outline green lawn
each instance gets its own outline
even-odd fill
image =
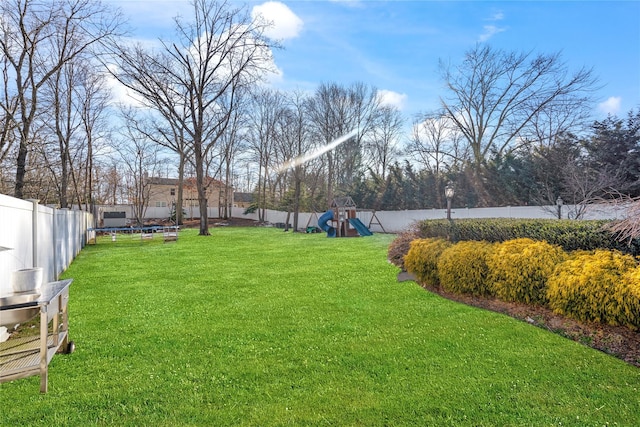
[[[185,230],[177,243],[163,243],[161,238],[143,242],[126,238],[86,247],[63,276],[74,278],[70,301],[70,334],[77,346],[75,354],[55,356],[50,366],[49,394],[40,395],[38,376],[0,385],[0,425],[239,426],[313,425],[468,426],[565,426],[640,425],[640,370],[617,359],[509,317],[452,302],[429,293],[412,282],[396,283],[397,269],[386,262],[386,248],[392,237],[378,234],[368,238],[328,239],[322,234],[294,234],[275,229],[249,228],[216,228],[210,237],[198,237],[195,230]]]

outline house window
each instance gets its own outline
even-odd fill
[[[156,207],[166,207],[167,205],[168,204],[164,201],[157,201],[156,203]]]
[[[170,194],[171,196],[175,196],[176,190],[175,192],[175,188],[171,188],[170,190]]]

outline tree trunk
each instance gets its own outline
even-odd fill
[[[176,211],[175,213],[176,217],[176,225],[183,225],[184,220],[183,217],[183,186],[184,176],[185,160],[184,153],[180,152],[179,157],[180,155],[178,174],[178,185],[176,199],[175,207]]]
[[[204,165],[203,156],[199,145],[194,148],[196,160],[196,183],[198,195],[200,223],[199,230],[199,235],[204,236],[210,235],[208,227],[208,206],[205,188]]]
[[[289,229],[289,223],[291,214],[291,210],[289,206],[287,209],[287,214],[285,222],[284,230],[286,233]]]
[[[93,170],[93,151],[92,136],[89,132],[87,142],[87,159],[85,169],[85,210],[89,211],[91,205],[91,212],[93,212],[93,176],[92,178]]]
[[[326,207],[328,208],[333,200],[333,191],[334,173],[333,156],[331,152],[327,152],[328,161],[328,165],[327,188],[327,202]]]
[[[16,175],[14,191],[14,197],[22,200],[24,193],[24,182],[26,170],[26,162],[28,150],[27,149],[26,141],[21,139],[19,147],[18,155],[16,161]]]
[[[301,189],[301,180],[299,177],[300,173],[299,172],[299,166],[294,173],[295,186],[294,189],[293,212],[294,210],[293,226],[294,232],[297,232],[299,228],[298,220],[300,207]]]

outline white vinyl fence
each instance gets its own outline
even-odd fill
[[[446,219],[446,209],[427,209],[425,210],[384,211],[357,210],[357,217],[374,232],[397,233],[407,229],[413,222],[429,219]],[[522,206],[514,207],[508,206],[506,207],[480,208],[460,208],[451,210],[451,219],[484,218],[510,218],[533,219],[552,219],[557,218],[557,206]],[[624,209],[620,207],[600,205],[591,205],[586,207],[582,219],[618,219],[623,217]],[[317,226],[318,217],[324,212],[314,213],[300,213],[298,223],[299,229],[304,229],[306,225]],[[285,223],[287,212],[267,210],[265,220],[271,224]],[[579,207],[565,204],[562,208],[561,212],[563,219],[572,218]],[[238,208],[233,208],[233,218],[259,219],[257,213],[244,215],[244,209]],[[289,220],[289,224],[293,225],[293,213]]]
[[[93,215],[83,211],[63,209],[55,209],[40,205],[35,201],[27,201],[0,194],[0,296],[4,296],[13,292],[10,281],[11,273],[16,270],[37,267],[43,267],[43,278],[45,282],[54,281],[69,265],[86,243],[86,230],[92,226]]]
[[[423,210],[384,211],[358,210],[357,217],[374,232],[397,233],[407,229],[414,222],[427,219],[446,219],[446,209],[425,209]],[[485,218],[557,219],[557,206],[506,206],[504,207],[474,208],[455,208],[451,210],[451,219]],[[579,211],[582,219],[619,219],[624,217],[625,206],[598,205],[594,204],[585,206],[565,205],[561,206],[561,214],[563,219],[574,219]],[[301,211],[298,218],[298,228],[303,230],[308,226],[317,226],[318,217],[325,212],[310,213]],[[287,212],[271,210],[266,210],[265,221],[272,224],[285,224]],[[145,219],[167,219],[170,214],[170,208],[160,208],[155,207],[147,209]],[[104,206],[98,207],[99,216],[108,211],[118,211],[127,212],[127,217],[133,222],[132,214],[133,210],[130,205],[120,205],[116,206]],[[245,209],[234,207],[232,211],[232,217],[258,220],[258,213],[244,214]],[[218,207],[210,207],[208,211],[209,218],[218,218]],[[199,212],[187,211],[187,217],[198,217]],[[290,215],[289,224],[293,226],[293,214]]]

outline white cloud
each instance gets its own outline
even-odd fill
[[[607,100],[599,104],[598,108],[602,113],[607,114],[616,115],[620,111],[621,107],[621,97],[609,97]]]
[[[357,7],[362,7],[362,1],[360,0],[329,0],[330,2],[335,3],[339,3],[345,6],[354,8]]]
[[[118,66],[114,64],[108,64],[109,74],[106,74],[106,84],[111,94],[112,102],[116,104],[138,108],[144,106],[144,100],[137,94],[133,92],[118,81],[111,73],[117,74],[119,70]]]
[[[378,90],[378,96],[382,105],[387,105],[395,107],[401,110],[403,109],[407,99],[408,98],[406,94],[401,94],[393,91],[387,90]]]
[[[506,31],[506,28],[496,27],[498,26],[492,25],[485,25],[484,28],[484,32],[479,36],[479,40],[480,42],[484,42],[486,41],[496,34]]]
[[[270,1],[253,7],[252,12],[252,18],[256,20],[256,17],[261,15],[267,22],[273,25],[265,30],[265,36],[275,40],[282,40],[291,39],[297,37],[303,28],[303,21],[296,15],[283,3],[274,1]]]
[[[506,31],[506,27],[498,27],[497,25],[489,24],[483,27],[484,31],[479,37],[479,42],[484,42],[486,41],[495,35],[502,32]],[[504,13],[500,11],[493,13],[493,15],[489,18],[485,20],[493,22],[502,21],[504,18]]]

